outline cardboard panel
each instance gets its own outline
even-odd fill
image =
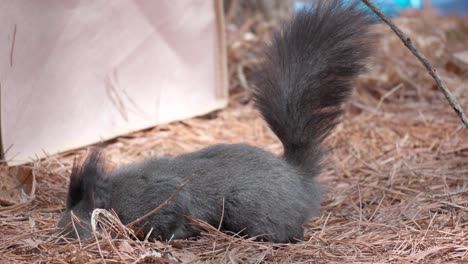
[[[0,2],[0,68],[1,100],[1,133],[4,157],[11,164],[26,162],[50,154],[71,149],[158,124],[203,114],[225,106],[227,94],[226,65],[222,31],[222,9],[219,2],[202,0],[172,1],[168,0],[111,1],[49,0],[36,1],[21,0],[8,0]]]

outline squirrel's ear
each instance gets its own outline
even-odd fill
[[[67,209],[68,210],[69,210],[78,204],[82,199],[82,185],[81,168],[77,165],[77,161],[76,157],[75,157],[70,177],[69,187],[67,201],[66,205]]]
[[[69,190],[67,200],[67,210],[71,209],[81,202],[83,206],[89,207],[90,209],[98,207],[101,208],[105,208],[107,199],[109,195],[110,190],[107,189],[108,183],[106,177],[106,173],[104,164],[101,158],[101,153],[100,149],[93,149],[81,166],[78,166],[75,159],[70,178]]]

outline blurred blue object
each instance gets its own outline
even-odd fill
[[[375,0],[373,1],[385,15],[390,16],[397,16],[403,10],[409,8],[419,9],[422,8],[422,2],[425,0]],[[302,1],[299,0],[294,2],[293,10],[297,12],[298,11],[309,6],[311,2],[314,2],[314,0]],[[346,3],[350,3],[350,0],[342,0]],[[360,4],[365,8],[364,4]],[[370,9],[369,12],[373,12]]]
[[[400,12],[406,9],[412,8],[413,9],[423,9],[425,0],[374,0],[373,2],[380,8],[382,12],[388,16],[398,16]],[[442,14],[454,14],[462,16],[468,14],[468,0],[430,0],[430,7],[434,9]],[[313,0],[296,0],[293,5],[293,10],[296,12],[306,7],[308,7]],[[352,0],[342,0],[348,3]]]
[[[455,14],[457,15],[464,16],[468,15],[468,0],[431,0],[431,7],[436,10],[443,14]]]

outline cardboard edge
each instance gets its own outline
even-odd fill
[[[5,154],[6,150],[4,149],[3,138],[4,133],[3,132],[3,119],[2,117],[4,112],[2,106],[2,85],[0,81],[0,160],[3,161],[5,160]]]
[[[143,130],[155,127],[162,124],[166,124],[200,116],[225,108],[227,106],[228,100],[226,99],[219,99],[213,103],[209,104],[202,108],[200,108],[196,111],[189,114],[176,119],[169,121],[171,122],[164,121],[144,126],[129,130],[125,128],[116,129],[109,133],[104,135],[100,135],[96,134],[96,136],[85,141],[91,142],[85,145],[82,144],[83,140],[80,140],[80,142],[70,142],[70,144],[65,145],[58,149],[57,151],[45,153],[45,152],[40,153],[36,153],[36,157],[30,157],[26,160],[14,160],[6,161],[8,166],[16,166],[31,163],[50,156],[62,153],[72,152],[73,151],[91,146],[100,142],[108,141],[116,138]]]
[[[215,55],[215,63],[216,93],[216,98],[228,100],[229,81],[228,72],[227,47],[224,13],[223,0],[214,0],[214,8],[216,24],[216,39],[215,48],[216,46]]]

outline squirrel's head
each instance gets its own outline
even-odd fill
[[[94,209],[99,208],[108,208],[110,201],[110,185],[106,175],[105,167],[99,150],[94,150],[86,159],[82,165],[78,166],[75,160],[71,173],[66,205],[66,210],[57,224],[58,230],[63,236],[70,238],[88,239],[91,235],[91,216]]]

